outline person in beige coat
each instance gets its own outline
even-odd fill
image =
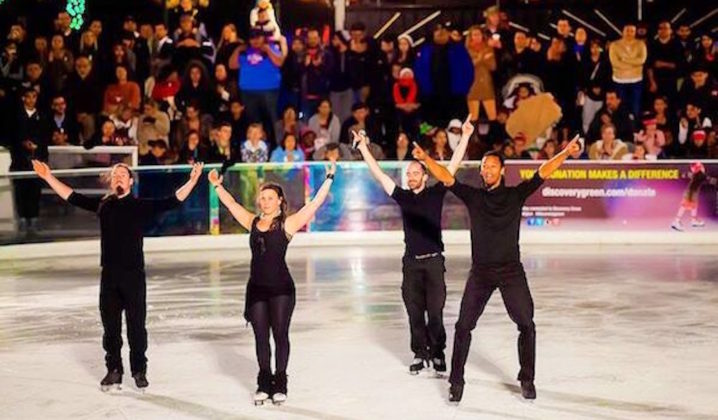
[[[623,141],[615,138],[615,125],[608,123],[601,128],[601,139],[591,145],[589,151],[589,159],[594,160],[621,160],[628,152],[628,147]]]
[[[633,24],[624,25],[622,38],[610,44],[609,49],[609,56],[613,72],[613,78],[619,95],[635,118],[639,116],[640,112],[643,78],[643,68],[647,58],[647,48],[645,42],[636,38],[636,26]]]
[[[152,140],[162,140],[166,142],[169,149],[169,141],[170,123],[168,115],[164,112],[159,110],[157,102],[151,99],[146,99],[143,112],[140,118],[137,134],[139,148],[138,151],[140,155],[146,155],[149,151],[148,142]]]
[[[474,67],[474,81],[467,95],[467,103],[472,122],[479,120],[480,105],[483,105],[484,110],[489,121],[496,120],[496,104],[494,86],[492,72],[496,70],[496,59],[493,48],[487,44],[483,31],[477,24],[469,28],[466,40],[466,48],[472,60]]]

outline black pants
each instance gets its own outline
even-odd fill
[[[104,267],[102,271],[102,276],[100,288],[100,312],[104,329],[103,340],[103,347],[106,352],[105,360],[108,370],[118,369],[123,372],[121,355],[122,339],[122,312],[125,311],[128,341],[130,348],[130,359],[131,371],[133,375],[140,372],[146,372],[146,366],[147,332],[145,327],[146,313],[146,292],[145,273],[143,269],[120,269]]]
[[[39,214],[39,203],[41,195],[42,182],[38,179],[17,179],[13,181],[15,202],[18,217],[28,219],[33,218],[37,218]]]
[[[450,383],[464,385],[464,367],[466,363],[471,341],[471,332],[476,326],[477,322],[494,290],[499,287],[508,315],[519,329],[518,347],[519,359],[521,369],[518,375],[518,380],[533,380],[535,364],[535,326],[533,320],[534,307],[523,267],[520,263],[515,263],[492,267],[473,267],[465,288],[455,332]]]
[[[418,260],[411,256],[405,256],[403,260],[403,272],[402,295],[409,318],[411,337],[411,348],[417,358],[444,358],[444,352],[446,340],[446,334],[443,322],[443,310],[446,298],[446,287],[444,279],[445,266],[443,256]]]
[[[271,364],[270,329],[274,339],[276,352],[275,359],[276,372],[286,372],[288,364],[290,347],[289,336],[289,329],[291,318],[295,305],[295,295],[279,295],[264,301],[258,301],[249,308],[249,317],[255,335],[256,353],[260,371],[271,372]]]

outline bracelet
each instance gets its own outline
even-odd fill
[[[213,186],[215,190],[216,190],[223,185],[221,184],[217,184]]]
[[[331,180],[333,181],[335,176],[334,174],[327,174],[326,177],[327,180]]]

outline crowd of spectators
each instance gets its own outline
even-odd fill
[[[332,32],[327,28],[306,28],[288,33],[282,31],[269,0],[259,0],[249,17],[252,31],[242,40],[235,25],[228,22],[214,39],[204,26],[202,9],[190,0],[182,0],[165,21],[147,21],[131,16],[124,17],[121,33],[105,33],[103,21],[89,18],[81,30],[72,30],[67,12],[58,13],[53,30],[35,34],[27,32],[27,17],[19,18],[0,43],[0,114],[6,128],[3,141],[12,150],[13,170],[28,170],[30,158],[46,158],[48,145],[138,145],[142,165],[186,164],[198,161],[283,162],[324,159],[331,154],[347,161],[361,157],[350,146],[352,130],[366,130],[371,140],[371,152],[379,159],[410,160],[410,144],[415,140],[428,148],[436,159],[450,159],[461,133],[461,120],[468,115],[478,125],[465,158],[478,160],[487,150],[500,150],[507,159],[543,159],[553,157],[576,132],[585,138],[586,149],[576,159],[615,159],[718,158],[715,129],[717,86],[716,40],[710,32],[695,33],[690,26],[662,21],[654,28],[627,23],[617,39],[605,39],[560,18],[549,40],[508,25],[508,15],[494,6],[486,10],[478,23],[466,29],[438,23],[430,27],[425,42],[417,42],[409,35],[385,34],[376,41],[363,23],[354,23],[346,30]],[[541,92],[550,92],[564,114],[548,136],[531,143],[520,133],[511,137],[505,124],[522,101]]]

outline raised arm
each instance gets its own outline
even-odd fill
[[[452,173],[445,167],[438,163],[432,158],[415,142],[413,142],[414,150],[413,148],[412,154],[414,158],[424,163],[431,174],[446,186],[449,187],[455,183],[455,179]]]
[[[373,155],[371,153],[367,144],[367,137],[352,130],[353,142],[357,144],[357,148],[360,152],[372,175],[381,185],[385,192],[389,195],[391,195],[396,187],[394,180],[390,178],[387,174],[382,171]]]
[[[180,201],[184,201],[189,195],[192,191],[196,185],[203,171],[204,163],[194,163],[190,175],[190,179],[181,187],[177,190],[175,194],[176,198]]]
[[[251,230],[252,226],[252,222],[255,216],[255,215],[246,209],[235,200],[232,196],[222,185],[223,177],[219,175],[215,168],[209,173],[208,178],[210,183],[214,188],[221,202],[225,205],[236,220],[247,230]]]
[[[557,154],[551,159],[541,165],[538,170],[538,174],[543,180],[547,179],[561,166],[571,153],[576,152],[580,150],[579,137],[577,134],[567,145],[562,151]]]
[[[60,181],[51,173],[51,170],[47,164],[38,160],[32,160],[33,171],[52,188],[54,192],[64,200],[67,200],[73,192],[73,189]]]
[[[453,153],[452,158],[447,168],[451,175],[455,175],[465,155],[469,140],[474,131],[474,126],[470,119],[471,115],[469,114],[462,126],[462,135],[459,143]]]
[[[327,170],[327,177],[312,200],[303,207],[296,213],[288,217],[285,222],[285,232],[290,235],[293,235],[308,223],[312,219],[319,208],[323,203],[328,195],[333,182],[333,178],[336,172],[336,163],[332,162],[330,166]]]

